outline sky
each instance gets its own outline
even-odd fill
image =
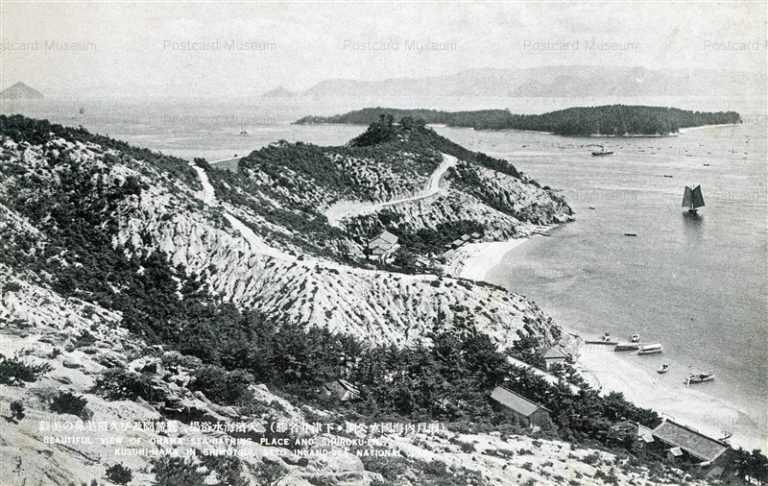
[[[629,2],[613,1],[591,2],[435,2],[119,2],[15,2],[0,0],[0,89],[21,80],[51,96],[70,96],[74,94],[176,97],[253,96],[280,85],[298,91],[326,79],[346,78],[368,80],[448,74],[471,68],[517,68],[556,65],[640,66],[653,69],[702,68],[766,72],[766,2]]]

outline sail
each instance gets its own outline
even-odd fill
[[[682,205],[683,207],[687,207],[691,208],[693,207],[692,203],[693,199],[692,196],[693,192],[691,188],[687,186],[686,186],[684,191]]]
[[[698,184],[692,191],[692,207],[696,208],[705,206],[701,187]]]

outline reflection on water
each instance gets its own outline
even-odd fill
[[[691,213],[688,211],[683,211],[682,215],[683,227],[685,239],[689,246],[697,246],[702,243],[704,232],[704,215],[697,213]]]

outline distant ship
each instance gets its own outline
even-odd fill
[[[79,114],[82,115],[85,113],[85,108],[81,106],[78,111],[79,111]]]
[[[247,130],[245,129],[244,125],[241,125],[241,129],[239,135],[242,136],[247,136],[249,135]]]
[[[688,186],[685,187],[683,197],[682,203],[682,207],[688,207],[688,213],[693,215],[697,215],[697,208],[705,206],[701,186],[697,185],[694,189]]]

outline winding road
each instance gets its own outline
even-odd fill
[[[442,192],[446,192],[446,188],[440,187],[440,183],[447,170],[456,165],[457,159],[449,154],[442,153],[443,160],[440,164],[430,176],[425,186],[422,190],[411,196],[378,203],[349,200],[344,200],[338,201],[329,207],[324,213],[327,218],[330,225],[340,227],[340,220],[344,218],[359,216],[376,212],[386,207],[410,202],[414,202],[432,197]]]

